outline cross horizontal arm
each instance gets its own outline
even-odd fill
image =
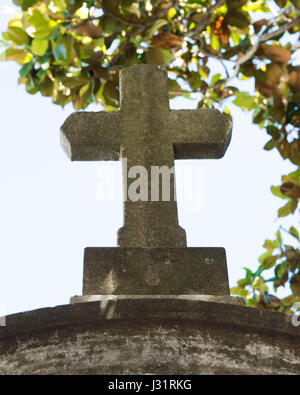
[[[171,140],[174,147],[175,159],[213,159],[223,157],[231,139],[231,135],[232,125],[228,118],[217,110],[214,109],[210,110],[172,110],[170,113],[170,126]]]
[[[115,112],[80,112],[71,114],[64,123],[61,128],[61,145],[70,159],[74,161],[111,160],[119,160],[121,137],[121,114],[117,111]]]

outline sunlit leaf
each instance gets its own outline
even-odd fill
[[[24,11],[26,10],[30,7],[31,7],[39,1],[41,0],[20,0],[20,5],[22,6],[22,10]]]
[[[151,38],[154,34],[155,33],[162,27],[167,24],[168,24],[168,21],[164,19],[157,19],[153,24],[146,32],[146,38]]]
[[[29,43],[29,37],[25,31],[21,28],[16,26],[9,26],[6,32],[4,33],[3,34],[3,38],[7,39],[5,40],[10,40],[14,42],[14,43],[18,45],[27,44]]]
[[[293,199],[294,200],[291,200],[284,206],[278,210],[278,217],[284,217],[295,212],[296,209],[298,204],[298,201]]]
[[[172,7],[173,8],[170,8],[167,15],[168,19],[169,20],[173,19],[176,14],[177,13],[176,8]]]
[[[250,110],[254,108],[255,106],[255,97],[251,96],[250,96],[248,92],[240,92],[236,93],[236,99],[232,102],[235,104],[240,107],[244,110]]]
[[[276,256],[270,256],[266,258],[265,258],[262,263],[263,268],[267,270],[273,267],[275,264],[278,257]]]
[[[283,199],[288,199],[288,196],[285,195],[281,192],[280,187],[281,186],[271,186],[271,190],[272,194]]]
[[[66,1],[67,0],[53,0],[54,6],[58,8],[60,10],[65,10],[67,6]]]
[[[49,42],[48,39],[33,39],[31,45],[31,49],[33,53],[39,56],[43,56],[46,52],[48,47]]]
[[[293,226],[291,226],[289,230],[289,233],[295,237],[295,238],[299,240],[299,233],[295,227]]]
[[[244,288],[240,286],[241,287],[233,287],[230,289],[230,293],[233,295],[238,295],[243,297],[247,297],[248,293]]]
[[[49,38],[57,26],[57,24],[55,21],[51,20],[42,12],[38,9],[34,8],[31,14],[27,16],[27,19],[33,30],[30,30],[28,27],[26,30],[27,33],[32,35],[35,38]]]
[[[8,48],[5,52],[0,55],[0,60],[12,60],[16,62],[21,65],[23,65],[31,60],[33,56],[25,50],[21,49]]]

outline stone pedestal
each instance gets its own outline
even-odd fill
[[[289,315],[228,304],[171,298],[158,300],[149,299],[139,300],[126,299],[84,303],[37,310],[8,316],[6,327],[0,327],[0,374],[300,374],[300,329],[292,325]]]
[[[179,248],[136,248],[132,247],[102,248],[85,248],[84,261],[83,295],[180,295],[184,294],[195,295],[201,294],[214,295],[229,295],[229,288],[226,259],[226,254],[224,248],[189,248],[185,247]]]

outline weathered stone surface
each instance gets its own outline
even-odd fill
[[[108,301],[129,300],[146,300],[150,299],[157,300],[181,300],[200,301],[231,304],[242,306],[247,306],[244,298],[238,296],[224,295],[202,295],[198,294],[162,295],[161,294],[157,295],[112,295],[111,294],[107,295],[99,294],[90,295],[76,295],[70,298],[70,303],[73,304],[77,303],[96,302],[96,301],[103,302]]]
[[[175,159],[188,159],[219,158],[223,156],[230,141],[232,125],[228,119],[217,110],[170,110],[168,100],[167,74],[164,70],[148,65],[139,65],[123,69],[120,74],[121,104],[120,111],[108,112],[79,112],[71,114],[61,128],[62,145],[71,160],[87,161],[94,160],[118,160],[120,155],[120,149],[128,140],[135,145],[140,143],[134,138],[146,139],[148,134],[148,143],[156,145],[165,143],[174,147]],[[148,132],[147,136],[144,131]]]
[[[103,112],[95,113],[84,112],[72,114],[66,121],[61,129],[61,137],[62,145],[71,160],[115,160],[121,157],[123,170],[124,212],[124,225],[118,232],[118,245],[124,247],[186,247],[186,238],[184,230],[178,225],[177,208],[174,198],[175,179],[172,175],[170,179],[170,201],[163,201],[162,196],[156,201],[151,201],[151,182],[145,187],[148,191],[148,201],[128,201],[128,190],[132,179],[127,178],[127,170],[137,166],[143,166],[150,176],[152,166],[173,168],[175,159],[219,158],[223,156],[230,141],[231,135],[231,124],[227,118],[217,110],[170,110],[169,105],[166,71],[157,68],[149,65],[139,65],[123,69],[120,74],[120,111],[107,113]]]
[[[283,314],[268,311],[216,303],[180,300],[121,300],[100,303],[94,302],[43,309],[14,315],[7,317],[7,327],[0,327],[0,374],[172,374],[300,374],[300,329],[291,325],[291,317]]]
[[[88,295],[98,294],[103,295],[171,295],[200,294],[229,295],[229,288],[225,250],[221,248],[85,248],[83,294]]]

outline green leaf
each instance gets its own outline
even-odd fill
[[[255,109],[253,118],[253,122],[256,124],[259,124],[267,118],[268,114],[266,110],[262,109]]]
[[[6,61],[8,60],[12,60],[17,62],[18,64],[23,65],[31,60],[33,56],[23,49],[18,49],[10,48],[0,55],[0,60]]]
[[[292,213],[292,215],[295,211],[297,207],[298,201],[294,199],[292,199],[284,206],[278,210],[278,217],[284,217]]]
[[[61,10],[62,10],[62,11],[66,9],[66,1],[64,0],[53,0],[53,2],[55,6],[56,7]]]
[[[63,77],[61,80],[62,84],[66,87],[72,89],[76,87],[84,85],[87,83],[88,83],[88,79],[84,77]]]
[[[254,289],[256,289],[260,291],[261,292],[266,291],[264,292],[268,292],[268,288],[266,284],[265,283],[264,279],[262,277],[258,277],[260,278],[252,285]]]
[[[29,14],[27,18],[30,25],[37,29],[37,30],[41,30],[48,26],[49,22],[49,19],[39,10],[35,8],[31,11],[33,12]]]
[[[243,38],[243,39],[239,41],[238,45],[236,47],[237,50],[240,51],[241,51],[243,47],[250,44],[250,42],[249,37],[247,37]]]
[[[261,273],[265,270],[262,265],[260,265],[257,270],[254,274],[254,278],[261,275]]]
[[[163,53],[164,59],[164,63],[166,64],[170,59],[172,55],[171,51],[164,49],[160,48],[161,52]]]
[[[270,12],[270,8],[261,4],[261,2],[252,2],[248,5],[247,6],[247,10],[254,12],[262,13],[267,12],[265,13]]]
[[[293,180],[296,181],[297,185],[300,186],[300,169],[299,167],[296,171],[289,174],[288,177]]]
[[[254,299],[247,299],[246,304],[247,307],[252,307],[256,302],[256,300]]]
[[[211,39],[211,46],[214,50],[218,51],[220,48],[220,43],[218,39],[215,34],[212,34]]]
[[[277,230],[276,235],[277,240],[280,246],[282,243],[282,238],[280,230]]]
[[[26,91],[31,94],[34,94],[38,92],[39,88],[35,83],[31,75],[29,75],[26,82],[25,87]]]
[[[271,256],[272,254],[272,252],[270,251],[268,251],[266,252],[259,257],[259,259],[258,259],[261,264],[263,264],[264,260]]]
[[[267,142],[263,148],[263,149],[268,151],[273,149],[277,144],[276,140],[272,139],[268,142]]]
[[[93,85],[93,80],[91,80],[85,85],[81,88],[79,93],[80,99],[80,108],[84,109],[88,104],[90,96],[92,95],[94,84]]]
[[[141,13],[138,5],[134,3],[132,4],[128,7],[126,7],[126,11],[137,16],[137,18],[140,18],[141,17]]]
[[[298,240],[299,240],[299,233],[295,227],[291,226],[289,230],[289,233],[293,236]]]
[[[233,295],[238,295],[243,297],[247,297],[248,293],[248,291],[247,291],[242,287],[233,287],[230,289],[230,293]]]
[[[237,282],[239,286],[240,287],[244,287],[248,285],[251,285],[251,281],[249,279],[245,278],[243,279],[238,280],[238,282]]]
[[[92,47],[89,45],[81,45],[79,49],[79,56],[81,60],[85,60],[89,59],[95,54]]]
[[[167,14],[167,16],[168,20],[169,20],[173,19],[176,14],[177,13],[176,8],[172,7],[173,8],[170,8]]]
[[[109,17],[105,17],[101,20],[100,25],[103,31],[103,35],[104,37],[108,37],[113,34],[116,29],[118,25],[118,22],[114,19]]]
[[[147,31],[145,37],[147,38],[151,38],[154,34],[156,32],[163,26],[169,23],[168,22],[168,21],[164,19],[159,19],[154,22],[154,23]]]
[[[243,109],[241,110],[248,110],[248,111],[254,108],[255,106],[255,97],[248,94],[248,92],[237,92],[235,96],[236,96],[236,98],[233,102],[233,103],[241,108]]]
[[[47,76],[46,76],[42,82],[41,81],[40,88],[41,94],[44,96],[52,96],[54,88],[54,84],[52,80]]]
[[[280,244],[279,246],[278,240],[273,241],[269,240],[266,240],[263,246],[265,248],[269,251],[272,252],[274,249],[279,248]]]
[[[231,37],[233,41],[235,46],[237,46],[239,44],[240,40],[240,35],[233,31],[231,31],[231,33],[230,37]]]
[[[31,71],[34,65],[33,61],[31,61],[27,63],[19,70],[19,75],[23,78],[25,78],[27,74]]]
[[[69,60],[68,58],[68,54],[67,49],[65,44],[65,40],[63,38],[58,42],[56,42],[52,41],[53,53],[55,60],[58,64],[67,64]]]
[[[22,10],[25,11],[30,7],[31,7],[39,1],[40,0],[24,0],[20,1],[20,2],[22,6]]]
[[[29,15],[28,15],[27,19],[30,25],[34,28],[34,32],[32,32],[32,36],[35,38],[49,38],[57,26],[57,23],[51,20],[44,14],[40,11],[35,8],[31,11],[33,12]]]
[[[284,135],[285,134],[281,133],[279,129],[273,125],[270,125],[266,127],[266,129],[267,133],[273,137],[273,139],[277,140],[281,140]]]
[[[15,26],[10,26],[4,34],[3,32],[3,38],[9,40],[13,41],[15,44],[19,45],[28,44],[29,40],[29,36],[27,34],[22,28]]]
[[[277,265],[275,269],[275,274],[278,279],[280,279],[282,276],[286,271],[286,264],[284,263]]]
[[[221,78],[221,74],[216,74],[212,77],[211,84],[212,86],[216,84]]]
[[[270,256],[268,257],[267,257],[263,260],[262,264],[263,268],[267,270],[273,267],[275,264],[278,258],[278,256]]]
[[[33,39],[31,46],[31,49],[34,54],[39,56],[43,56],[46,52],[47,51],[49,42],[48,39]]]
[[[254,280],[255,276],[254,272],[253,274],[252,271],[248,268],[245,267],[243,268],[246,272],[246,277],[251,283]]]
[[[208,70],[204,69],[204,67],[199,67],[199,73],[201,78],[206,79],[208,78],[209,71],[207,75],[206,71]]]
[[[38,82],[42,82],[46,75],[46,70],[43,70],[41,67],[36,74],[35,76]]]
[[[271,186],[271,191],[274,196],[279,197],[283,199],[289,199],[289,197],[283,194],[280,189],[280,186]]]

